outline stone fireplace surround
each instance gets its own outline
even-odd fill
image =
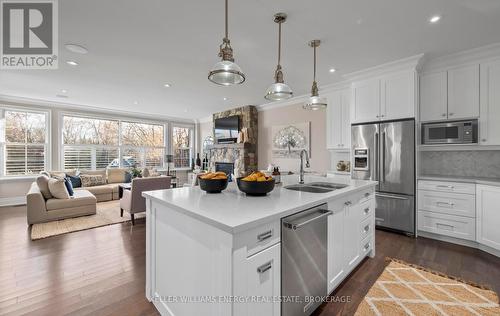
[[[213,114],[213,120],[220,118],[238,115],[240,118],[240,129],[247,128],[248,137],[248,141],[244,143],[226,144],[217,144],[213,145],[208,148],[209,158],[209,165],[211,170],[216,170],[215,165],[217,163],[232,163],[238,170],[240,174],[244,174],[253,171],[257,170],[257,166],[258,158],[257,153],[258,125],[258,114],[255,106],[246,106],[237,108]]]

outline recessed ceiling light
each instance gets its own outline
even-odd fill
[[[226,97],[224,97],[223,100],[226,101],[229,99]]]
[[[439,15],[436,15],[432,16],[429,20],[430,23],[436,23],[441,20],[442,17]]]
[[[65,93],[69,92],[65,89],[62,89],[61,92],[65,94]]]
[[[138,101],[134,101],[133,103],[134,105],[138,105],[140,103]]]
[[[169,88],[171,87],[171,84],[167,83],[166,84],[165,82],[164,87]]]
[[[337,70],[334,68],[330,68],[329,71],[331,73],[333,73]]]
[[[79,54],[86,54],[88,53],[88,49],[80,45],[74,44],[65,44],[65,47],[68,51]]]
[[[73,66],[78,66],[78,63],[74,61],[70,60],[65,62],[68,63],[66,64]]]

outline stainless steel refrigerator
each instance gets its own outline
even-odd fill
[[[378,227],[391,229],[411,235],[415,235],[415,121],[411,119],[398,121],[364,124],[354,124],[351,129],[353,162],[352,171],[352,178],[379,181],[376,191],[376,223]]]

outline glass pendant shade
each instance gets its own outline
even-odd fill
[[[287,99],[292,97],[293,93],[290,87],[286,84],[277,82],[270,85],[266,92],[265,99],[272,101],[277,101]]]
[[[221,61],[216,63],[208,75],[208,79],[212,82],[219,85],[228,86],[238,84],[242,84],[245,80],[245,76],[241,69],[234,61],[233,54],[233,50],[231,46],[228,34],[228,0],[225,0],[225,35],[223,39],[222,43],[219,48],[219,52],[218,56],[222,58]]]
[[[319,96],[319,91],[318,86],[316,80],[316,48],[320,45],[321,41],[319,40],[312,40],[308,45],[313,48],[314,52],[314,59],[313,66],[314,64],[313,73],[313,78],[314,78],[311,90],[311,96],[308,100],[303,106],[303,109],[308,110],[313,110],[313,111],[327,108],[327,99]]]
[[[318,96],[311,96],[308,101],[304,104],[303,108],[307,110],[318,110],[323,109],[327,107],[327,102],[326,98]]]
[[[210,72],[208,78],[210,81],[217,84],[226,86],[243,83],[245,80],[245,76],[242,71],[240,67],[235,63],[228,60],[223,60],[216,63]]]
[[[292,97],[293,95],[292,89],[286,84],[284,82],[283,74],[281,64],[281,26],[286,20],[288,16],[284,13],[276,13],[274,16],[274,22],[278,24],[278,61],[274,76],[275,82],[269,86],[264,97],[266,99],[272,101],[277,101],[287,99]]]

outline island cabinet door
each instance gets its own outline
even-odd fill
[[[344,223],[345,213],[343,205],[339,208],[332,208],[329,203],[329,209],[333,211],[333,215],[328,216],[328,289],[328,293],[331,293],[340,283],[343,279],[346,273],[345,269],[344,248]]]
[[[281,312],[281,306],[279,300],[281,284],[281,262],[280,258],[281,250],[281,243],[280,243],[247,258],[246,266],[247,288],[247,295],[248,303],[246,304],[247,310],[246,316],[260,315],[258,316],[280,316]]]
[[[344,255],[347,273],[353,270],[359,261],[360,257],[359,245],[360,239],[359,227],[361,218],[361,206],[359,203],[353,204],[353,201],[348,201],[345,210],[344,235]]]
[[[480,243],[500,251],[500,213],[499,209],[500,201],[500,187],[481,185],[477,185],[477,219],[476,217],[477,225],[477,241]]]

